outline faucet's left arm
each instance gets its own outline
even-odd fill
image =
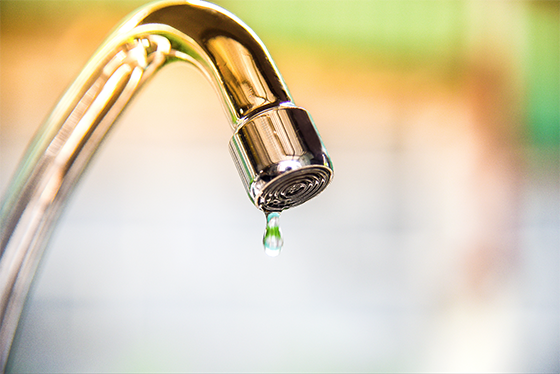
[[[209,78],[221,96],[232,125],[234,129],[248,117],[268,108],[292,101],[287,88],[263,45],[249,28],[221,8],[202,2],[168,1],[148,5],[134,13],[106,40],[68,90],[33,140],[5,196],[0,213],[0,368],[5,368],[11,345],[32,279],[52,230],[67,198],[101,142],[119,115],[139,89],[152,75],[169,62],[180,60],[193,63]]]

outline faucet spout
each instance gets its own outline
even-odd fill
[[[331,162],[309,114],[295,105],[283,80],[262,42],[245,24],[228,12],[212,4],[196,1],[172,1],[154,2],[134,12],[112,33],[88,63],[40,129],[30,146],[6,194],[0,210],[0,368],[5,368],[11,345],[32,279],[50,235],[66,201],[89,162],[117,118],[141,87],[161,68],[175,61],[188,62],[198,67],[219,93],[234,133],[229,148],[248,195],[256,207],[266,212],[281,211],[300,204],[321,192],[332,179],[333,171]]]

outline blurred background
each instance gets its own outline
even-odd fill
[[[558,372],[560,368],[560,176],[559,1],[358,1],[233,0],[217,2],[250,25],[266,44],[298,104],[311,112],[335,165],[335,180],[321,196],[281,215],[285,246],[279,258],[268,258],[261,249],[265,218],[248,200],[227,149],[231,131],[216,94],[198,71],[187,65],[168,66],[141,92],[103,145],[66,209],[39,271],[11,353],[9,372]],[[144,1],[0,1],[0,193],[4,192],[32,135],[111,29]]]

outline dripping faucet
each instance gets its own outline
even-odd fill
[[[188,62],[198,68],[218,92],[232,127],[233,135],[229,143],[229,149],[247,194],[256,207],[266,213],[276,213],[301,204],[320,193],[331,181],[333,174],[332,164],[311,118],[306,110],[295,105],[281,76],[264,45],[250,28],[232,14],[217,6],[201,1],[166,1],[149,4],[132,13],[104,42],[69,88],[33,139],[4,197],[0,210],[0,368],[4,371],[11,346],[32,280],[50,236],[67,200],[94,154],[116,120],[142,86],[164,66],[179,61]]]

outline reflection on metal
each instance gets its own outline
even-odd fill
[[[267,87],[266,82],[247,49],[240,43],[228,37],[223,36],[219,36],[207,41],[208,48],[216,58],[216,64],[224,76],[224,84],[229,92],[235,97],[235,101],[238,103],[240,110],[247,111],[255,107],[259,107],[275,101],[276,97]]]
[[[311,119],[305,110],[295,106],[281,77],[264,46],[255,34],[237,18],[217,6],[203,2],[165,1],[143,7],[128,18],[102,45],[61,100],[36,136],[6,194],[0,212],[0,365],[5,368],[11,345],[32,279],[50,235],[66,201],[87,165],[114,122],[143,84],[161,68],[174,61],[184,61],[196,65],[215,87],[222,99],[235,133],[230,143],[230,150],[250,198],[259,209],[267,212],[280,211],[302,203],[321,192],[332,179],[332,165]]]

